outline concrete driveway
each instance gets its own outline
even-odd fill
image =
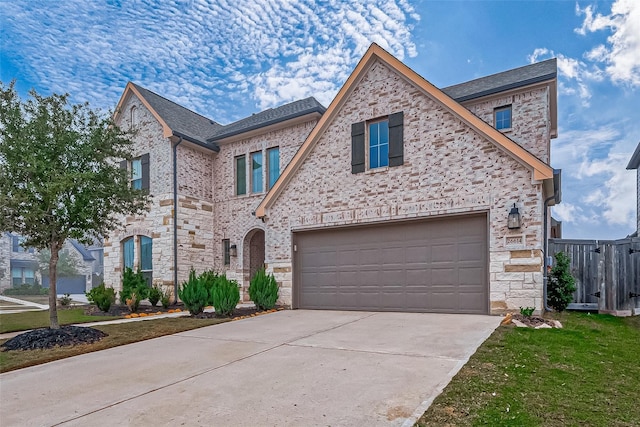
[[[365,425],[396,426],[412,424],[500,322],[499,316],[318,311],[294,310],[199,329],[71,358],[0,375],[0,423],[4,426],[48,425],[109,426],[143,425],[262,426],[346,426]]]

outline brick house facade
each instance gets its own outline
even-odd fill
[[[118,106],[116,120],[125,128],[133,117],[139,130],[136,140],[137,155],[148,154],[149,190],[153,197],[151,211],[144,216],[123,218],[124,229],[110,236],[105,243],[105,283],[119,289],[126,244],[133,248],[133,266],[141,266],[142,241],[151,242],[152,283],[172,287],[186,279],[189,269],[225,271],[242,284],[245,301],[249,277],[263,263],[281,285],[280,303],[298,308],[325,308],[498,313],[524,306],[542,307],[545,212],[554,201],[554,170],[548,165],[550,139],[556,136],[556,65],[554,59],[439,90],[378,46],[372,45],[327,110],[308,99],[263,112],[224,127],[203,117],[191,128],[184,124],[197,115],[130,83]],[[177,219],[173,212],[172,149],[177,151]],[[521,216],[520,228],[508,229],[507,218],[515,205]],[[278,176],[269,176],[268,158],[279,159]],[[173,257],[174,233],[177,237],[177,263]],[[437,282],[446,271],[446,286]],[[372,258],[377,265],[366,270]]]

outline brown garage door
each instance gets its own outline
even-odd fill
[[[487,217],[483,214],[453,217],[431,220],[415,220],[371,226],[355,226],[294,233],[294,269],[295,273],[294,306],[298,308],[317,309],[464,313],[488,313],[487,258]]]

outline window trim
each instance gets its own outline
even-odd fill
[[[390,146],[389,135],[389,120],[388,116],[372,120],[366,122],[366,136],[365,138],[366,142],[365,146],[367,170],[382,170],[389,167],[389,150]],[[373,167],[371,161],[372,160],[371,153],[372,143],[371,139],[372,135],[371,127],[378,124],[378,144],[375,146],[379,148],[386,145],[387,149],[387,154],[385,160],[386,164],[380,165],[382,159],[379,152],[378,155],[378,166]],[[386,144],[380,144],[380,139],[379,124],[386,123]]]
[[[222,241],[223,257],[223,265],[226,266],[230,266],[230,257],[231,259],[230,252],[230,239],[223,239]]]
[[[271,189],[275,184],[280,176],[280,149],[279,145],[274,147],[266,148],[266,172],[267,178],[265,183],[267,191]],[[272,183],[271,181],[273,167],[272,169],[271,153],[275,153],[273,152],[277,153],[276,160],[277,158],[277,175],[276,173],[275,178]]]
[[[493,112],[494,126],[495,129],[503,132],[511,130],[513,125],[513,113],[512,104],[495,107]],[[509,111],[509,127],[498,127],[499,123],[498,114],[505,111]],[[504,122],[504,119],[500,119],[500,122]]]
[[[253,194],[263,193],[265,188],[265,184],[264,175],[265,171],[264,158],[264,154],[263,150],[250,152],[249,156],[250,168],[249,167],[250,185],[250,192]],[[258,173],[259,181],[259,187],[257,190],[255,187],[256,180],[254,174],[253,162],[256,155],[259,155],[260,159],[259,174]]]
[[[241,154],[243,155],[234,156],[234,165],[235,187],[235,192],[234,190],[236,196],[243,196],[247,194],[247,179],[246,154]],[[242,191],[240,191],[240,172],[239,167],[242,163],[244,171],[242,175],[244,175],[242,178]]]

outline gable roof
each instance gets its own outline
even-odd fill
[[[544,181],[553,179],[553,169],[547,164],[532,154],[515,142],[476,116],[463,106],[419,75],[403,63],[373,42],[369,48],[321,118],[276,182],[261,202],[256,210],[256,217],[265,217],[266,209],[275,201],[304,161],[345,102],[349,95],[369,69],[369,66],[377,60],[382,62],[419,89],[426,95],[441,105],[471,128],[494,143],[501,149],[532,171],[534,180]]]
[[[300,117],[308,114],[315,113],[321,115],[327,110],[314,97],[309,97],[304,99],[296,101],[274,108],[270,108],[220,128],[207,139],[212,142],[268,126],[285,121]]]
[[[557,77],[557,59],[553,58],[548,60],[536,63],[476,79],[466,82],[443,88],[441,90],[452,98],[458,102],[462,102],[473,99],[486,96],[505,91],[553,79]]]
[[[626,169],[630,170],[635,169],[639,169],[640,167],[640,143],[638,143],[638,145],[635,150],[626,168]]]
[[[78,252],[83,258],[84,261],[94,261],[95,257],[88,251],[86,247],[76,240],[74,239],[70,239],[70,242],[72,245]]]
[[[166,137],[176,136],[181,137],[203,147],[219,151],[218,147],[206,142],[208,136],[220,129],[222,125],[210,119],[192,111],[176,103],[134,83],[129,82],[116,108],[116,117],[122,113],[121,108],[130,93],[134,93],[158,121],[163,128],[163,136]]]

